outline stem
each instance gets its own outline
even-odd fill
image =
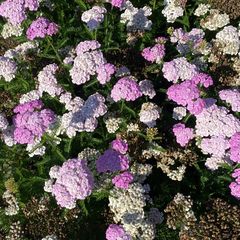
[[[52,43],[49,37],[47,37],[47,40],[54,52],[56,56],[58,61],[62,64],[62,60],[58,52]]]

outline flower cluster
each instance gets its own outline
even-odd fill
[[[55,114],[49,109],[42,109],[43,105],[43,103],[39,100],[35,100],[33,101],[18,105],[14,110],[15,115],[13,121],[14,119],[14,139],[17,143],[24,144],[30,144],[34,143],[35,139],[40,139],[42,136],[46,131],[51,124],[54,123],[55,119]]]
[[[164,9],[162,10],[162,14],[167,18],[167,22],[172,23],[174,23],[175,22],[177,18],[183,16],[185,5],[187,1],[188,0],[166,0],[168,1],[164,1],[165,5]]]
[[[91,9],[84,12],[83,13],[81,17],[81,20],[84,22],[86,22],[89,29],[92,30],[97,29],[100,24],[101,23],[102,23],[104,19],[104,15],[107,11],[104,7],[96,6],[95,6],[91,8]]]
[[[150,30],[153,22],[146,17],[153,15],[152,14],[151,8],[150,8],[146,6],[142,8],[139,9],[133,6],[131,2],[127,0],[125,6],[126,4],[126,8],[125,10],[121,15],[121,19],[120,21],[125,24],[126,24],[127,28],[127,31],[130,32],[141,31]]]
[[[10,82],[13,78],[14,80],[15,76],[17,69],[17,65],[14,61],[7,57],[1,56],[0,57],[0,76],[4,78],[6,80],[4,81]]]
[[[240,163],[240,132],[238,132],[234,134],[229,141],[230,147],[230,159],[234,162]]]
[[[26,14],[27,9],[30,11],[37,11],[37,10],[39,6],[39,0],[5,0],[7,1],[3,1],[0,5],[0,15],[8,20],[8,22],[14,25],[20,25],[26,18],[27,17]]]
[[[176,137],[176,141],[183,147],[185,147],[187,145],[189,141],[193,139],[194,137],[193,129],[190,128],[186,128],[184,124],[180,123],[173,125],[173,132]]]
[[[85,102],[80,98],[75,98],[76,102],[75,101],[76,106],[70,105],[74,103],[70,100],[72,96],[68,96],[71,97],[66,99],[65,98],[66,104],[69,104],[72,110],[66,113],[61,117],[61,121],[60,132],[62,133],[67,132],[65,133],[69,136],[67,137],[72,137],[76,135],[77,132],[81,132],[85,131],[89,132],[93,132],[97,126],[98,123],[97,118],[104,115],[107,111],[107,106],[104,104],[105,100],[103,96],[98,93],[96,93],[92,95],[88,97],[88,98]]]
[[[86,162],[80,159],[70,159],[63,163],[62,167],[57,166],[51,167],[49,174],[51,179],[45,182],[45,191],[50,192],[56,199],[58,204],[63,207],[70,209],[74,208],[78,199],[82,200],[91,194],[94,184],[94,180],[92,174],[88,168]]]
[[[140,118],[140,121],[147,125],[149,127],[154,127],[156,124],[156,120],[160,118],[160,109],[156,104],[149,102],[145,103],[143,103],[141,107],[141,110],[139,114]]]
[[[115,72],[115,68],[112,64],[108,64],[103,56],[102,52],[98,49],[101,45],[96,41],[92,40],[94,41],[88,41],[80,42],[76,48],[76,52],[77,56],[76,57],[73,61],[73,66],[71,70],[70,69],[70,73],[72,80],[72,82],[78,85],[84,84],[86,82],[90,80],[91,76],[97,74],[97,78],[101,84],[105,84],[106,82],[110,81],[111,77],[114,73]]]
[[[239,169],[235,169],[233,174],[232,175],[233,178],[235,178],[235,181],[230,184],[229,186],[231,190],[231,195],[237,198],[238,199],[240,199],[240,169],[238,168]]]
[[[29,40],[33,40],[36,38],[44,38],[47,36],[51,36],[55,35],[58,31],[59,29],[58,25],[53,22],[51,22],[47,19],[43,17],[39,17],[31,23],[31,24],[27,30],[26,35],[27,33],[27,37]]]
[[[162,69],[164,78],[165,78],[169,81],[175,83],[179,80],[185,80],[193,78],[198,72],[197,67],[193,64],[189,63],[185,57],[179,57],[181,58],[177,58],[169,62],[165,62]]]
[[[143,95],[142,94],[139,84],[133,79],[129,77],[124,77],[118,80],[118,81],[113,87],[111,94],[112,99],[116,102],[122,100],[122,99],[128,101],[134,101]]]
[[[222,90],[219,92],[219,96],[221,100],[226,101],[229,105],[230,103],[230,105],[232,109],[232,111],[236,112],[240,112],[240,91],[236,89],[225,89],[227,90]]]
[[[119,239],[130,240],[132,239],[130,235],[126,233],[123,227],[119,225],[113,224],[111,224],[106,231],[106,239],[109,240],[115,240]]]
[[[144,49],[143,48],[142,55],[147,61],[154,63],[152,62],[160,63],[165,55],[165,46],[162,44],[156,44],[152,47],[148,47]]]

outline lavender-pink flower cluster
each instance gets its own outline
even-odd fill
[[[35,100],[33,101],[18,105],[14,110],[15,115],[13,120],[14,124],[14,139],[17,143],[24,144],[29,144],[34,143],[35,138],[36,139],[40,139],[45,132],[48,128],[55,120],[55,116],[54,112],[49,109],[42,109],[43,105],[43,103],[39,100]]]
[[[165,48],[164,44],[158,44],[160,43],[156,44],[152,47],[148,47],[144,49],[143,49],[142,53],[141,53],[144,58],[148,61],[152,63],[154,62],[159,63],[161,62],[165,55]]]
[[[193,64],[189,63],[185,57],[179,57],[181,58],[177,58],[169,62],[165,62],[162,69],[163,75],[168,81],[175,83],[177,83],[178,80],[182,80],[192,79],[198,72],[198,71],[197,67]]]
[[[113,86],[113,88],[111,92],[111,96],[114,101],[117,102],[123,99],[123,100],[130,101],[134,101],[143,95],[142,94],[140,87],[136,81],[129,77],[124,77],[120,79],[119,79],[117,83]]]
[[[234,134],[229,141],[230,145],[230,158],[233,162],[240,163],[240,132],[238,132]]]
[[[235,181],[230,184],[229,186],[231,190],[231,195],[235,197],[239,200],[240,200],[240,168],[236,169],[235,169],[232,175],[233,178],[235,178]]]
[[[194,138],[194,133],[192,128],[188,128],[184,125],[186,124],[178,123],[173,126],[173,132],[176,137],[176,139],[177,143],[178,143],[183,147],[185,147],[189,142],[191,140]]]
[[[115,224],[111,224],[106,231],[106,239],[109,240],[132,240],[131,236],[125,232],[124,228],[122,226]]]
[[[51,179],[46,182],[45,185],[46,187],[48,184],[48,192],[51,192],[56,199],[58,204],[63,207],[70,209],[74,208],[77,200],[83,200],[91,194],[94,186],[94,178],[85,161],[80,159],[70,159],[63,163],[62,167],[55,166],[51,168],[49,175],[50,175]]]
[[[40,17],[33,21],[27,30],[26,35],[27,33],[27,37],[29,40],[33,40],[36,38],[45,38],[46,36],[50,36],[54,35],[58,32],[59,28],[58,25],[53,22],[51,22],[47,19],[43,17]]]
[[[229,105],[230,103],[230,105],[232,109],[232,111],[236,112],[240,112],[240,90],[236,89],[227,89],[225,90],[221,90],[219,93],[219,95],[220,99],[226,101]]]
[[[115,186],[115,187],[123,189],[128,189],[130,183],[132,182],[134,178],[132,173],[125,171],[127,172],[124,172],[120,174],[115,176],[112,180],[112,182]]]
[[[10,23],[14,25],[18,25],[20,24],[27,18],[26,13],[27,9],[29,9],[31,11],[35,11],[38,9],[39,5],[39,0],[5,0],[7,1],[3,1],[0,5],[0,16],[1,16],[7,19]]]

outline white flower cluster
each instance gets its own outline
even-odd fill
[[[237,55],[240,47],[240,42],[238,30],[236,27],[230,25],[223,28],[223,30],[219,31],[216,35],[216,39],[215,43],[217,44],[224,54]]]
[[[6,80],[4,81],[10,82],[13,78],[14,80],[15,76],[17,69],[17,65],[14,61],[7,57],[1,56],[0,57],[0,77],[2,77]]]
[[[22,25],[14,25],[9,22],[8,22],[4,24],[3,27],[1,34],[4,39],[6,39],[12,36],[16,36],[18,37],[22,35],[23,29],[21,26]]]
[[[75,136],[77,132],[81,132],[85,131],[89,132],[93,132],[97,126],[98,123],[97,118],[104,115],[107,111],[107,106],[103,103],[105,102],[105,98],[101,95],[98,93],[96,93],[92,95],[88,97],[88,98],[85,102],[83,101],[79,104],[77,108],[72,111],[69,112],[64,114],[63,115],[61,119],[60,133],[66,133],[69,138],[70,136],[70,138]]]
[[[171,179],[175,181],[182,181],[183,178],[186,170],[186,166],[185,165],[181,165],[176,168],[177,169],[172,169],[172,165],[176,164],[175,163],[174,159],[172,162],[168,162],[168,164],[160,163],[162,162],[157,162],[157,167],[161,168],[162,171]]]
[[[101,23],[102,23],[104,19],[104,14],[108,11],[103,7],[97,6],[93,6],[92,8],[82,13],[81,20],[84,22],[86,22],[89,29],[92,30],[97,29],[100,24]]]
[[[164,0],[165,7],[164,8],[162,11],[162,14],[167,18],[167,22],[172,23],[174,23],[178,17],[183,16],[184,11],[183,7],[179,4],[178,5],[176,0]]]
[[[29,156],[32,157],[36,155],[41,156],[43,156],[45,154],[46,148],[46,147],[41,145],[41,143],[40,139],[35,139],[33,143],[28,143],[26,148],[26,152],[27,151]]]
[[[152,165],[150,164],[143,164],[137,163],[135,162],[131,167],[131,172],[134,176],[134,181],[141,183],[143,183],[146,179],[152,172]]]
[[[199,17],[204,15],[209,12],[211,5],[209,4],[201,4],[203,3],[199,4],[197,8],[194,13],[194,15]]]
[[[109,206],[111,210],[114,214],[114,220],[116,223],[120,222],[123,226],[126,232],[130,234],[132,237],[143,240],[150,240],[155,238],[155,225],[148,220],[146,215],[144,211],[146,204],[148,192],[144,186],[139,183],[134,183],[130,185],[128,189],[121,189],[115,188],[110,191],[109,202]]]
[[[142,104],[141,109],[139,114],[140,118],[140,121],[147,125],[148,127],[152,127],[156,126],[156,120],[160,118],[160,109],[156,104],[149,102]]]
[[[73,112],[75,112],[79,110],[79,108],[83,106],[84,102],[84,100],[79,97],[75,97],[73,98],[71,93],[69,92],[63,92],[60,96],[59,101],[65,105],[66,110]]]
[[[106,116],[104,118],[104,122],[106,126],[108,133],[115,133],[120,127],[120,125],[123,121],[123,119],[118,117],[113,116],[115,115],[110,114],[106,114]]]
[[[90,80],[91,76],[96,74],[97,69],[106,62],[105,58],[103,56],[102,52],[99,50],[94,50],[92,51],[79,53],[75,59],[74,58],[74,63],[72,68],[70,71],[70,75],[72,79],[72,82],[78,85],[84,84],[86,82]]]
[[[190,197],[191,196],[184,196],[183,194],[179,193],[177,193],[174,198],[172,202],[172,204],[174,204],[176,209],[179,209],[179,213],[180,213],[182,217],[181,222],[181,230],[188,230],[189,228],[188,224],[197,220],[194,213],[192,209],[193,203],[193,202]],[[175,226],[172,222],[167,220],[167,224],[169,228],[171,228],[175,230],[175,229],[180,226]],[[171,209],[166,208],[165,211],[166,212],[171,212]]]
[[[17,58],[22,58],[24,59],[29,52],[32,51],[36,51],[40,50],[38,48],[39,45],[38,42],[34,41],[28,41],[21,44],[20,44],[13,49],[10,49],[5,52],[4,56],[10,58],[10,59]]]
[[[230,19],[228,15],[229,14],[224,13],[222,14],[216,9],[212,9],[208,12],[210,13],[203,19],[202,19],[200,23],[201,27],[205,28],[209,30],[214,31],[225,26],[230,23]]]
[[[57,236],[55,235],[49,235],[43,238],[41,239],[44,240],[58,240]]]
[[[139,132],[140,130],[138,123],[129,123],[127,126],[127,133],[134,132]]]
[[[55,76],[56,72],[58,69],[58,68],[57,64],[53,63],[55,64],[50,64],[46,66],[39,72],[37,82],[38,80],[38,89],[41,95],[45,92],[52,96],[52,97],[59,96],[63,90],[61,86],[59,85]]]
[[[7,128],[2,131],[1,137],[5,144],[10,147],[12,146],[16,143],[13,136],[13,130],[14,132],[13,126],[10,126],[10,124]]]
[[[5,207],[5,214],[11,216],[15,215],[17,214],[19,210],[19,206],[17,200],[13,194],[13,193],[8,190],[7,190],[3,193],[2,197],[6,202],[7,203],[7,207]]]
[[[139,83],[140,89],[143,94],[143,95],[148,96],[151,100],[156,94],[156,92],[152,83],[150,80],[145,79],[145,80],[140,81]]]
[[[185,107],[175,107],[173,110],[173,116],[172,114],[173,119],[178,120],[182,120],[184,116],[185,117],[187,113],[187,111]]]
[[[35,100],[36,100],[40,99],[41,95],[39,91],[37,90],[33,90],[24,94],[20,97],[19,101],[21,104]]]
[[[215,156],[210,156],[212,157],[207,158],[205,162],[205,166],[209,169],[213,171],[217,170],[223,163],[226,163],[226,160],[223,158]]]
[[[0,113],[0,130],[4,130],[7,129],[7,128],[9,124],[4,113]]]
[[[147,19],[147,17],[152,15],[152,11],[150,7],[144,6],[144,7],[139,9],[133,6],[133,5],[130,1],[126,1],[125,6],[126,7],[125,11],[121,14],[121,18],[120,22],[126,24],[128,33],[129,32],[133,32],[140,31],[150,30],[152,25],[152,21]]]

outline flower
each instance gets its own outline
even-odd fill
[[[91,194],[94,186],[94,179],[92,174],[87,166],[86,162],[83,160],[75,158],[77,159],[70,159],[63,163],[62,167],[58,167],[54,166],[54,169],[51,169],[50,171],[52,179],[55,181],[49,189],[52,193],[52,194],[56,199],[58,204],[62,207],[70,209],[74,208],[78,199],[82,200]]]
[[[96,162],[97,170],[99,173],[104,172],[108,172],[108,171],[112,172],[119,171],[127,170],[129,167],[129,161],[128,157],[120,154],[116,151],[111,149],[109,149],[105,151],[104,154],[99,157]]]
[[[240,168],[236,169],[235,169],[232,175],[233,178],[235,178],[235,181],[230,184],[229,186],[231,190],[231,195],[235,197],[240,200]]]
[[[45,38],[46,36],[50,36],[54,35],[58,32],[59,28],[57,24],[54,23],[43,17],[40,17],[31,23],[31,24],[26,33],[29,40],[33,40],[36,38]]]
[[[114,224],[111,224],[106,231],[106,239],[109,240],[130,240],[132,239],[130,235],[127,234],[122,226]]]
[[[138,84],[138,83],[129,77],[124,77],[120,79],[119,79],[117,83],[113,86],[113,88],[111,92],[111,96],[115,102],[119,101],[122,99],[126,100],[127,101],[134,101],[138,98],[142,96],[142,93]]]
[[[133,176],[132,173],[128,172],[123,172],[125,173],[122,173],[116,176],[112,179],[112,183],[118,188],[127,189],[129,185],[133,180]]]
[[[115,139],[117,140],[113,140],[111,144],[111,148],[116,151],[120,153],[121,154],[126,154],[126,153],[128,150],[128,146],[127,142],[121,139]]]
[[[183,147],[185,147],[191,139],[195,138],[194,137],[193,129],[189,128],[186,128],[184,124],[180,123],[173,125],[173,132],[176,137],[176,141]]]

